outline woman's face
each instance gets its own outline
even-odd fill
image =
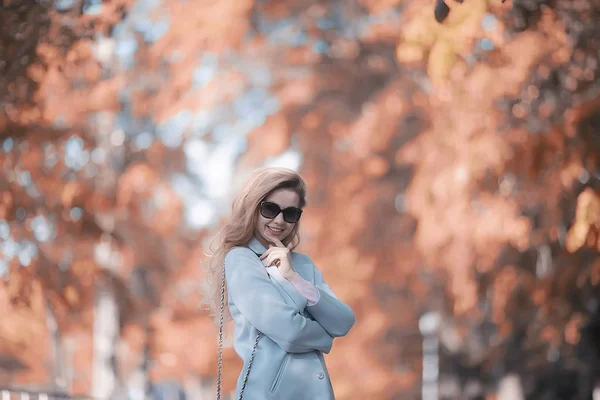
[[[290,234],[296,224],[287,222],[283,219],[283,213],[279,213],[275,218],[271,219],[265,218],[259,211],[255,234],[256,238],[266,247],[272,243],[272,237],[282,241]],[[294,190],[288,189],[279,189],[270,194],[264,201],[276,204],[282,211],[289,207],[298,207],[300,199],[298,195]]]

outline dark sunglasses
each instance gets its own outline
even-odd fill
[[[289,207],[282,210],[277,204],[268,201],[264,201],[260,203],[260,212],[263,217],[269,219],[274,219],[281,213],[283,214],[283,218],[286,222],[291,223],[296,223],[300,218],[302,214],[302,209],[294,207]]]

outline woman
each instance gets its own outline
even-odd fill
[[[310,258],[293,250],[298,244],[299,221],[306,202],[306,187],[302,178],[294,171],[280,168],[267,168],[256,171],[234,203],[231,218],[222,231],[208,264],[209,294],[213,311],[219,316],[221,299],[227,298],[223,318],[225,323],[231,318],[234,322],[234,348],[245,363],[237,383],[237,399],[242,391],[244,399],[315,400],[335,399],[323,355],[331,350],[333,337],[345,336],[355,322],[353,311],[335,296]],[[220,285],[224,266],[225,291],[222,295]]]

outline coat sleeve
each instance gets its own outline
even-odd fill
[[[339,300],[325,281],[321,272],[311,261],[314,268],[315,277],[314,282],[319,292],[319,300],[316,304],[305,307],[307,311],[332,337],[338,337],[345,336],[355,323],[355,316],[351,308],[343,302]]]
[[[257,257],[251,250],[244,248],[234,248],[227,255],[225,259],[225,267],[228,295],[230,299],[240,312],[253,326],[280,346],[284,351],[292,353],[303,353],[318,350],[328,354],[332,345],[332,337],[319,323],[304,316],[294,307],[286,303],[267,275],[264,267]]]

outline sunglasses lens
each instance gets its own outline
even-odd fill
[[[284,209],[283,214],[284,220],[289,223],[296,223],[300,219],[302,212],[300,209],[293,209],[289,208],[285,210]]]
[[[278,215],[281,210],[280,209],[277,205],[272,203],[265,202],[261,204],[261,215],[266,218],[270,219],[274,218]]]

